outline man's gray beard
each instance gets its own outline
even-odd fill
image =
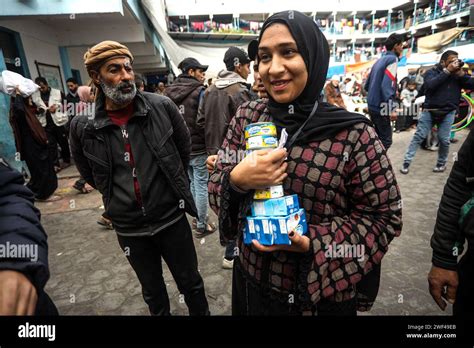
[[[127,104],[135,98],[136,94],[136,87],[134,82],[128,84],[123,82],[120,83],[115,86],[107,85],[104,81],[100,80],[100,85],[106,97],[112,100],[115,104],[119,105],[123,105]],[[124,87],[130,87],[133,89],[128,93],[123,93],[120,89]]]

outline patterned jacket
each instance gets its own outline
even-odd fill
[[[244,128],[249,123],[272,121],[265,99],[242,104],[229,126],[221,151],[216,168],[210,178],[208,187],[211,208],[219,215],[221,239],[225,241],[237,238],[240,250],[238,263],[249,281],[273,297],[283,301],[296,297],[301,312],[312,310],[322,297],[332,301],[342,302],[357,296],[359,310],[368,310],[372,304],[378,290],[380,263],[392,239],[400,235],[402,226],[401,196],[390,161],[382,144],[371,126],[361,123],[339,133],[334,138],[293,147],[288,154],[288,176],[284,183],[285,195],[298,194],[301,206],[305,209],[311,243],[310,251],[304,254],[281,251],[270,253],[263,253],[242,242],[246,216],[250,215],[250,204],[254,193],[241,194],[232,189],[229,180],[229,175],[236,163],[234,154],[245,147]],[[358,245],[364,252],[364,257],[337,257],[333,254],[327,257],[328,247]]]

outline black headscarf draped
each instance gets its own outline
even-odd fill
[[[286,104],[278,103],[269,95],[268,107],[274,122],[279,129],[286,128],[290,139],[303,124],[311,113],[315,104],[318,100],[325,83],[329,62],[329,48],[327,40],[314,21],[309,17],[298,11],[283,11],[273,15],[265,21],[260,34],[259,43],[263,34],[270,25],[277,23],[281,23],[287,26],[295,41],[299,52],[304,60],[308,74],[308,81],[302,93],[293,101]],[[341,131],[350,127],[357,123],[371,123],[366,117],[360,114],[348,112],[347,110],[325,103],[319,103],[315,115],[307,122],[294,144],[303,144],[313,141],[321,141],[334,136]]]

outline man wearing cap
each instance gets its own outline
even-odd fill
[[[245,51],[236,47],[230,47],[226,52],[224,56],[224,61],[226,69],[219,72],[215,83],[206,90],[204,97],[199,107],[197,126],[204,129],[206,149],[209,156],[213,156],[217,155],[225,136],[230,121],[234,116],[238,107],[243,103],[252,99],[247,85],[246,81],[250,73],[250,64],[251,60]],[[230,270],[233,266],[233,260],[236,255],[235,243],[230,243],[226,245],[226,250],[223,262],[223,267]]]
[[[397,87],[397,68],[398,60],[402,53],[405,36],[398,34],[391,34],[384,43],[387,51],[374,65],[364,87],[368,94],[367,98],[368,104],[369,114],[374,125],[376,131],[383,145],[388,150],[392,143],[392,131],[391,120],[396,119],[395,102]]]
[[[191,157],[188,172],[190,179],[191,191],[197,206],[198,218],[195,222],[196,237],[200,238],[215,231],[216,227],[212,224],[207,224],[208,200],[208,195],[207,184],[209,175],[206,166],[206,161],[207,157],[204,136],[204,130],[196,125],[199,103],[204,94],[205,88],[203,84],[208,66],[200,64],[195,58],[185,58],[178,66],[183,72],[165,91],[165,95],[174,101],[185,120],[191,135]]]
[[[162,273],[162,256],[167,264],[188,307],[190,315],[205,315],[209,313],[203,282],[198,270],[197,259],[190,227],[184,212],[196,217],[196,209],[189,187],[187,173],[190,151],[190,136],[184,120],[177,107],[169,98],[150,93],[137,91],[134,81],[135,76],[132,67],[133,57],[127,47],[115,41],[104,41],[89,49],[84,56],[86,69],[97,88],[95,111],[94,117],[76,116],[71,124],[71,147],[78,169],[86,181],[101,192],[106,212],[112,221],[121,247],[135,271],[142,286],[143,297],[152,315],[170,315],[170,307],[168,295]]]

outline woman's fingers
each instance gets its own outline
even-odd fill
[[[289,237],[292,243],[291,245],[277,245],[265,246],[261,244],[256,240],[252,240],[253,246],[259,251],[264,252],[285,251],[294,252],[298,252],[303,253],[309,251],[310,247],[310,242],[309,238],[305,236],[301,236],[292,230],[289,234]]]
[[[263,252],[271,252],[279,250],[281,246],[277,245],[267,246],[265,246],[261,244],[256,240],[252,240],[252,243],[257,250]]]
[[[294,231],[291,231],[288,235],[291,242],[291,246],[297,249],[301,252],[305,252],[309,251],[310,245],[310,240],[308,237],[300,235]]]
[[[268,159],[273,163],[280,163],[284,161],[287,156],[287,152],[286,149],[282,148],[281,149],[277,149],[273,150],[268,153]]]
[[[286,173],[284,173],[280,175],[275,181],[274,185],[271,186],[278,185],[282,185],[284,181],[287,178],[288,174]]]

